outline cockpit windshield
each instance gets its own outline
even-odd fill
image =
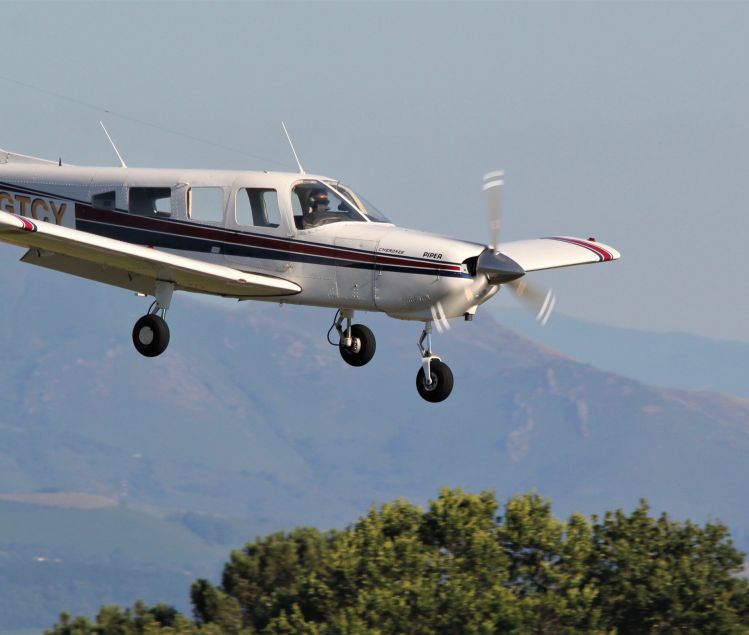
[[[339,182],[316,180],[302,182],[294,187],[292,200],[297,228],[304,229],[312,228],[327,224],[344,221],[389,223],[390,221],[370,203]]]
[[[358,195],[352,190],[339,181],[337,182],[327,182],[328,185],[340,192],[343,196],[347,197],[370,222],[390,223],[391,221],[371,203],[363,197]]]

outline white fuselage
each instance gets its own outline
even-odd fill
[[[293,199],[296,186],[326,178],[302,174],[270,172],[118,168],[94,168],[32,163],[0,165],[0,210],[104,236],[247,271],[262,272],[297,283],[303,289],[296,295],[256,298],[273,301],[353,310],[380,311],[401,319],[426,320],[457,317],[472,312],[495,293],[498,287],[488,284],[484,276],[475,276],[475,259],[487,246],[397,227],[385,222],[343,220],[308,229],[302,228],[298,205]],[[241,216],[240,205],[247,192],[274,193],[276,223],[253,223],[251,217]],[[213,196],[213,206],[197,208],[205,193]]]

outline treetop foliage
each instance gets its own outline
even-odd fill
[[[131,609],[103,607],[95,621],[64,615],[48,635],[213,634],[245,635],[472,634],[509,633],[736,633],[749,631],[749,584],[740,576],[744,557],[733,545],[726,527],[720,523],[697,524],[672,520],[665,514],[654,518],[644,500],[630,515],[620,510],[589,519],[576,513],[564,522],[552,515],[551,503],[534,493],[513,496],[501,510],[493,492],[474,494],[458,489],[444,489],[426,510],[402,500],[374,507],[349,529],[326,532],[304,527],[258,539],[231,554],[218,587],[201,578],[192,585],[193,621],[164,605],[150,607],[140,602]]]

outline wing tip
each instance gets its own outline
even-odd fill
[[[35,227],[33,224],[22,217],[4,211],[0,211],[0,229],[9,230],[7,229],[21,230],[34,231]],[[28,225],[31,225],[34,229],[29,228]]]
[[[614,248],[604,243],[599,242],[593,237],[589,237],[585,239],[569,236],[551,236],[547,239],[561,241],[587,249],[597,254],[601,262],[616,260],[621,258],[620,252]]]

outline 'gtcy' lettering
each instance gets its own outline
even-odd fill
[[[24,216],[29,216],[34,219],[49,222],[53,220],[55,224],[61,225],[67,209],[67,203],[63,203],[50,199],[46,199],[35,197],[31,197],[6,191],[0,191],[0,210]]]

